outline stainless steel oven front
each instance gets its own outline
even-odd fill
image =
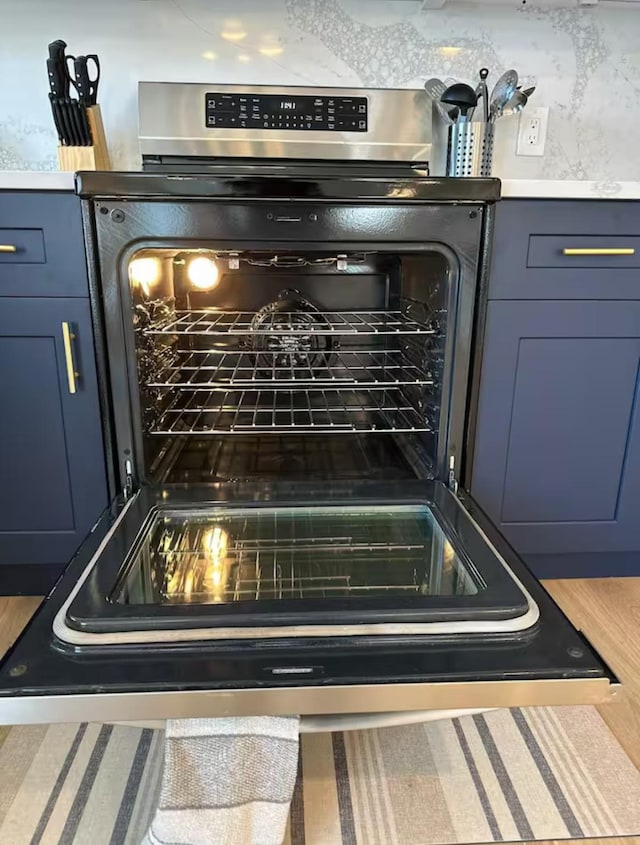
[[[616,688],[613,674],[523,565],[460,485],[472,418],[472,385],[498,180],[434,179],[408,165],[211,161],[206,173],[189,170],[122,174],[80,174],[77,183],[83,204],[114,499],[18,643],[0,665],[0,721],[8,723],[88,720],[121,721],[250,714],[343,714],[442,710],[603,701]],[[318,113],[329,129],[329,104],[319,97]],[[348,109],[360,107],[349,93]]]

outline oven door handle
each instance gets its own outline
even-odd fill
[[[69,322],[62,322],[62,332],[66,366],[69,393],[73,395],[77,392],[77,380],[80,375],[75,368],[73,353],[73,342],[76,337]]]

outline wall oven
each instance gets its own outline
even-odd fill
[[[146,171],[126,174],[79,173],[76,184],[83,201],[114,500],[0,669],[0,719],[4,722],[155,719],[236,714],[347,714],[603,701],[617,683],[606,665],[558,609],[463,489],[465,460],[473,443],[473,387],[477,379],[484,289],[499,181],[429,177],[430,123],[423,93],[324,89],[278,90],[148,85],[141,88],[141,140]],[[389,116],[404,119],[393,140]]]

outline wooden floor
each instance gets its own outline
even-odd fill
[[[583,630],[623,683],[623,689],[615,700],[598,708],[602,716],[636,765],[640,770],[640,578],[628,579],[606,579],[549,581],[544,585],[576,625]],[[0,597],[0,655],[9,647],[38,606],[40,600],[28,597],[10,598]],[[640,845],[640,837],[589,839],[590,845]],[[578,840],[558,840],[556,845],[570,845]]]

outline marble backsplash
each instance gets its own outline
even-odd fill
[[[577,9],[549,7],[549,1],[469,3],[451,0],[443,10],[421,11],[421,2],[409,0],[99,0],[0,0],[2,27],[0,47],[0,170],[56,170],[56,141],[48,102],[45,63],[47,42],[63,37],[70,53],[98,52],[103,65],[100,99],[114,166],[119,169],[138,169],[136,96],[138,80],[389,87],[416,87],[431,75],[475,81],[479,66],[491,67],[493,80],[507,67],[515,66],[526,83],[538,85],[533,104],[551,108],[546,154],[538,159],[514,155],[518,118],[502,119],[498,129],[495,172],[505,179],[640,180],[640,6],[606,5]]]

